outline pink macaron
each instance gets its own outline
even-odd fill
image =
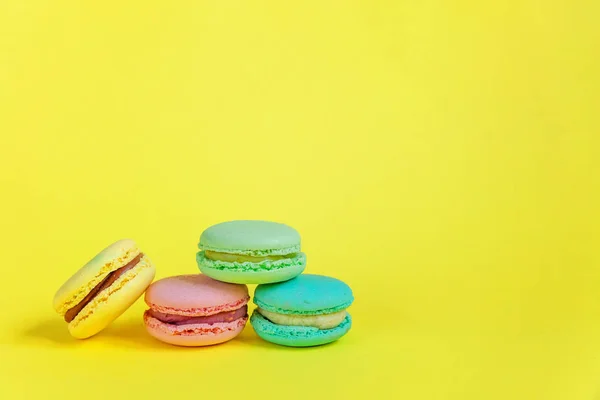
[[[182,346],[203,346],[216,344],[228,341],[236,336],[243,330],[248,319],[247,306],[249,299],[248,289],[246,285],[221,282],[200,274],[169,277],[156,281],[146,290],[145,301],[150,308],[144,314],[144,320],[147,331],[154,337],[159,340],[170,344]]]

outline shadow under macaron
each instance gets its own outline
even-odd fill
[[[66,324],[60,319],[53,318],[47,320],[39,321],[27,327],[21,332],[27,343],[32,343],[50,345],[57,347],[64,347],[73,348],[85,346],[89,343],[101,343],[129,349],[136,349],[142,351],[169,350],[176,351],[192,351],[196,349],[200,351],[204,348],[215,348],[234,345],[245,347],[259,348],[267,350],[280,351],[309,351],[336,345],[336,342],[312,347],[291,347],[274,344],[260,338],[249,323],[239,335],[230,341],[209,346],[190,347],[176,346],[161,342],[148,334],[142,320],[131,319],[120,321],[116,321],[95,336],[83,340],[74,338],[69,334]]]
[[[138,320],[132,319],[114,322],[106,328],[92,337],[85,339],[76,339],[70,335],[65,322],[54,318],[37,322],[26,327],[21,333],[24,343],[29,346],[36,345],[70,348],[84,347],[90,345],[94,346],[100,343],[104,346],[108,345],[115,348],[121,348],[129,350],[148,351],[164,350],[180,351],[194,348],[190,347],[173,346],[155,339],[147,333],[143,320]]]
[[[143,320],[141,319],[132,319],[120,321],[116,321],[97,335],[97,338],[107,344],[130,349],[135,349],[151,351],[158,349],[165,350],[176,348],[165,343],[159,341],[150,336],[146,330]]]
[[[62,320],[55,318],[39,321],[38,321],[26,327],[21,333],[26,340],[38,343],[43,342],[46,344],[52,344],[58,346],[76,347],[81,345],[82,341],[75,339],[69,334],[66,323]]]
[[[243,331],[235,338],[232,341],[239,343],[240,345],[247,346],[268,348],[272,348],[269,343],[266,342],[259,337],[258,337],[248,322]]]
[[[47,345],[56,347],[75,348],[99,343],[130,349],[147,350],[152,351],[158,349],[178,349],[178,347],[168,345],[152,338],[146,331],[143,321],[133,319],[114,322],[106,328],[97,334],[87,339],[77,339],[71,336],[67,328],[67,324],[59,319],[53,318],[48,320],[38,321],[26,327],[21,333],[25,341],[28,345],[35,344]]]
[[[286,346],[269,342],[259,337],[249,322],[243,332],[237,337],[232,340],[238,342],[241,344],[250,346],[256,348],[261,348],[266,350],[281,351],[288,351],[292,352],[297,351],[308,352],[326,348],[336,346],[341,339],[336,341],[319,345],[302,347]]]
[[[97,342],[97,338],[104,337],[103,341],[111,343],[120,344],[126,343],[130,348],[132,343],[142,346],[148,346],[152,340],[145,332],[143,323],[136,323],[133,321],[116,322],[97,334],[87,339],[77,339],[71,336],[64,321],[54,318],[46,320],[38,321],[25,328],[21,333],[28,343],[34,343],[52,345],[60,347],[80,347],[92,342]]]

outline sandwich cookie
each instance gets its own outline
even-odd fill
[[[248,289],[245,285],[228,283],[217,281],[205,275],[195,274],[169,277],[154,282],[147,290],[145,296],[145,302],[150,307],[144,314],[144,323],[149,334],[159,340],[170,344],[182,346],[205,346],[224,342],[230,340],[236,336],[243,330],[248,319],[247,304],[249,300]]]
[[[266,221],[246,220],[224,222],[210,227],[201,234],[198,246],[201,250],[196,255],[197,264],[202,273],[221,281],[233,283],[255,284],[279,282],[288,280],[302,273],[306,265],[306,255],[300,251],[301,247],[301,241],[299,233],[293,228],[284,224]]]
[[[281,345],[297,347],[316,346],[336,341],[343,336],[350,330],[352,322],[350,314],[346,310],[354,300],[352,289],[342,281],[326,276],[305,274],[284,282],[257,286],[254,295],[254,302],[257,306],[250,320],[251,324],[258,335],[264,340]]]
[[[147,256],[141,252],[134,241],[129,239],[125,239],[116,242],[105,248],[80,269],[59,288],[54,297],[53,304],[54,308],[64,319],[72,336],[79,339],[89,338],[102,330],[117,318],[139,298],[155,277],[155,268]]]

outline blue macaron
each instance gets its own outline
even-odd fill
[[[259,285],[256,289],[253,300],[257,307],[250,320],[255,332],[264,340],[284,346],[303,347],[321,345],[335,341],[343,336],[350,330],[352,323],[351,317],[346,310],[354,301],[352,290],[346,283],[334,278],[320,275],[303,274],[285,282]]]

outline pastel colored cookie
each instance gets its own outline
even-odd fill
[[[301,247],[301,241],[299,233],[293,228],[284,224],[266,221],[239,220],[226,222],[211,226],[202,233],[198,246],[201,250],[196,255],[197,264],[202,273],[221,281],[233,283],[254,284],[279,282],[288,280],[302,273],[306,265],[306,255],[300,251]]]
[[[161,341],[174,345],[185,346],[204,346],[225,342],[237,336],[243,329],[248,319],[247,304],[249,300],[248,289],[246,285],[228,283],[217,281],[205,275],[195,274],[169,277],[154,282],[147,290],[145,296],[146,304],[150,307],[144,314],[144,320],[146,328],[150,335]]]
[[[82,267],[59,288],[54,297],[53,305],[57,313],[63,316],[68,325],[68,330],[73,337],[80,339],[89,338],[102,330],[117,318],[137,300],[151,283],[155,275],[155,268],[147,256],[141,252],[134,241],[129,239],[125,239],[116,242],[104,249]]]
[[[301,347],[321,345],[335,341],[343,336],[350,330],[352,323],[351,317],[346,310],[354,301],[353,293],[349,286],[338,279],[319,275],[304,274],[284,282],[258,285],[254,294],[254,302],[257,306],[250,320],[251,324],[258,335],[267,341],[286,346]]]

